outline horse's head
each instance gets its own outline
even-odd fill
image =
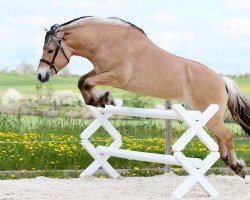
[[[69,63],[69,59],[70,55],[69,51],[63,37],[64,36],[64,32],[60,30],[58,31],[56,30],[57,26],[55,25],[53,26],[52,26],[50,30],[46,30],[46,34],[44,44],[42,57],[38,66],[37,75],[37,77],[40,82],[44,82],[48,81],[50,77],[57,73]]]

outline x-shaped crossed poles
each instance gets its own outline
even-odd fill
[[[180,162],[185,170],[189,175],[178,187],[173,193],[173,197],[179,198],[183,197],[193,186],[197,181],[209,195],[213,197],[218,197],[219,194],[216,190],[208,181],[204,176],[204,175],[220,157],[218,150],[218,145],[208,134],[203,128],[205,125],[213,116],[219,109],[218,105],[210,105],[201,115],[199,121],[195,120],[181,105],[173,105],[173,109],[181,116],[184,121],[189,127],[189,128],[177,141],[173,146],[174,153],[174,157]],[[197,170],[182,152],[181,152],[185,147],[192,139],[195,135],[206,145],[211,152],[202,162],[202,166]]]
[[[173,193],[173,197],[174,196],[178,198],[182,197],[192,188],[194,184],[198,182],[204,189],[207,193],[213,197],[218,197],[218,192],[214,188],[207,180],[204,175],[215,162],[219,159],[218,146],[214,141],[207,133],[203,128],[206,124],[218,110],[218,105],[210,105],[200,116],[198,121],[180,105],[173,105],[173,108],[176,112],[189,127],[189,128],[177,141],[173,146],[174,154],[175,159],[179,161],[181,165],[189,174],[189,175]],[[98,128],[102,126],[111,136],[114,140],[110,147],[118,148],[122,145],[121,136],[120,134],[107,119],[112,115],[101,113],[99,109],[89,106],[89,108],[92,114],[96,119],[81,135],[82,140],[82,144],[94,159],[93,163],[80,175],[81,177],[85,176],[89,176],[93,174],[100,166],[106,171],[108,175],[116,179],[119,175],[114,169],[107,161],[110,156],[100,154],[96,148],[90,143],[88,139],[96,132]],[[190,160],[181,152],[194,136],[197,136],[208,148],[212,152],[202,161],[202,165],[199,169],[195,168]],[[119,107],[122,103],[121,101]]]
[[[121,138],[122,140],[122,138],[120,134],[113,126],[108,120],[108,118],[112,115],[110,114],[102,114],[97,108],[90,106],[87,107],[91,110],[90,111],[95,118],[91,125],[90,125],[82,132],[81,136],[82,140],[81,143],[89,153],[94,159],[94,161],[81,173],[80,177],[89,176],[90,176],[101,167],[105,170],[108,175],[114,178],[116,178],[120,176],[115,170],[107,161],[108,160],[110,156],[106,155],[101,155],[97,150],[90,142],[88,139],[102,126],[110,135],[114,140],[110,147],[119,148],[122,144]],[[116,101],[118,107],[122,105],[122,101]]]

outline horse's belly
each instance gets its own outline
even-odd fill
[[[183,88],[183,87],[180,81],[176,78],[170,77],[163,73],[157,73],[157,74],[144,71],[139,75],[141,73],[138,73],[132,77],[126,85],[120,88],[122,89],[137,93],[148,96],[167,99],[173,99],[182,100]]]

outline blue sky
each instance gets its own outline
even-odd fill
[[[39,1],[29,0],[16,1],[12,0],[1,0],[0,20],[0,69],[8,68],[10,69],[15,68],[23,61],[30,63],[36,68],[42,53],[42,49],[45,32],[44,27],[48,28],[55,23],[59,24],[81,16],[92,15],[104,18],[114,16],[122,18],[135,24],[144,30],[148,36],[152,40],[159,46],[168,51],[181,56],[196,60],[206,65],[219,73],[226,74],[237,74],[250,73],[250,1],[246,0],[156,0],[73,0],[69,1],[63,0],[43,0]],[[83,74],[92,69],[92,65],[86,59],[74,57],[68,66],[69,70],[75,74]]]

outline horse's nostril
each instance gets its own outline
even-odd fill
[[[37,77],[40,82],[42,78],[41,74],[38,74]]]

